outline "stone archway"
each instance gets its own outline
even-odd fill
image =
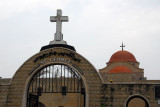
[[[136,94],[136,95],[129,96],[125,104],[125,107],[136,107],[134,106],[139,107],[150,107],[150,105],[148,99],[141,95]]]
[[[86,95],[85,99],[86,103],[86,107],[99,107],[101,104],[100,105],[101,97],[102,92],[101,94],[102,79],[98,72],[90,62],[76,52],[69,49],[57,47],[56,48],[48,49],[42,51],[28,59],[17,71],[14,76],[11,82],[11,88],[9,89],[8,98],[8,106],[6,107],[15,107],[13,106],[20,107],[26,107],[27,99],[27,92],[28,84],[31,80],[34,74],[42,68],[48,65],[55,63],[60,63],[68,65],[78,70],[82,74],[81,76],[84,82],[84,83],[86,90]]]
[[[27,105],[30,107],[35,107],[35,101],[36,100],[38,105],[38,103],[39,101],[46,105],[46,107],[57,107],[61,106],[70,107],[70,106],[75,107],[85,107],[85,87],[83,79],[81,77],[80,71],[79,71],[75,68],[71,67],[68,65],[61,63],[54,63],[47,66],[38,71],[35,71],[35,75],[33,75],[29,84],[28,91],[27,99],[30,99],[27,101]],[[34,97],[32,96],[35,96],[35,100],[34,101]]]

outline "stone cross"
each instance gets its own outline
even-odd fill
[[[122,41],[122,46],[119,47],[122,47],[122,51],[123,51],[123,47],[125,47],[125,44],[124,46]]]
[[[59,8],[57,11],[57,16],[50,16],[50,21],[52,22],[56,22],[56,32],[54,36],[54,40],[55,42],[58,41],[63,41],[62,27],[62,22],[68,22],[68,16],[62,16],[62,12]],[[55,43],[51,43],[49,44],[53,44]],[[61,44],[61,43],[57,43],[60,44]],[[53,42],[52,40],[51,42]],[[62,43],[62,44],[63,44],[64,43]]]

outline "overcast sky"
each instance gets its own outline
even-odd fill
[[[54,34],[56,30],[56,24],[49,21],[49,16],[56,16],[56,9],[62,9],[64,16],[69,16],[69,22],[64,22],[62,28],[62,32],[64,36],[64,40],[70,45],[74,46],[79,53],[86,58],[98,69],[104,68],[109,60],[112,54],[120,50],[121,50],[120,46],[123,40],[125,47],[124,49],[134,54],[138,62],[140,62],[140,68],[144,68],[144,72],[145,76],[149,79],[160,79],[160,0],[55,0],[0,0],[0,76],[4,78],[12,77],[18,68],[29,58],[35,54],[39,52],[40,48],[45,45],[48,45],[50,41],[54,39]]]

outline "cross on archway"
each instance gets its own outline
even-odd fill
[[[54,37],[54,41],[63,41],[62,27],[62,22],[68,22],[68,18],[69,20],[68,16],[62,16],[62,11],[59,9],[57,9],[57,16],[50,16],[50,21],[52,22],[56,22],[56,32]]]
[[[122,47],[122,52],[123,50],[123,49],[125,46],[125,44],[124,46],[122,41],[122,44],[120,47]]]

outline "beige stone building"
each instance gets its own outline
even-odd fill
[[[104,81],[109,82],[109,81],[120,82],[132,82],[146,80],[146,78],[144,76],[144,69],[139,68],[139,61],[138,63],[134,55],[131,53],[127,51],[122,51],[124,50],[120,51],[119,51],[113,54],[110,59],[108,63],[107,61],[107,66],[104,68],[99,70],[100,73],[104,80]]]
[[[140,68],[139,67],[139,62],[138,62],[133,54],[127,51],[123,50],[123,47],[122,50],[115,52],[111,57],[107,63],[107,66],[104,68],[99,70],[99,72],[103,79],[105,88],[107,87],[108,89],[107,85],[112,89],[108,90],[110,92],[105,94],[111,100],[113,96],[113,101],[110,105],[114,107],[121,106],[123,107],[123,104],[121,105],[119,99],[120,100],[121,99],[128,94],[130,94],[131,98],[129,97],[124,106],[131,107],[149,107],[147,106],[159,107],[160,105],[158,105],[158,101],[157,100],[157,105],[150,104],[148,99],[147,96],[146,98],[147,94],[151,93],[151,89],[153,91],[155,91],[155,87],[159,87],[160,81],[160,80],[147,80],[146,76],[145,78],[144,75],[144,69]],[[155,99],[156,99],[154,94],[156,94],[155,92],[151,94],[153,95],[148,95],[148,97]],[[108,94],[110,94],[110,96],[107,95]],[[112,92],[113,90],[113,93],[110,93]],[[115,103],[116,101],[117,103],[117,104]],[[104,104],[107,105],[109,104]]]
[[[0,107],[136,107],[160,107],[160,80],[147,80],[144,76],[144,70],[139,67],[139,63],[133,54],[127,51],[119,51],[113,54],[108,62],[106,67],[97,71],[95,68],[88,60],[78,53],[76,51],[74,47],[69,45],[63,40],[63,36],[61,32],[61,23],[68,20],[68,16],[62,16],[61,10],[57,10],[57,16],[51,17],[51,22],[57,22],[57,28],[54,40],[50,42],[50,44],[42,47],[40,51],[31,57],[21,65],[12,78],[7,79],[5,78],[0,78]]]

